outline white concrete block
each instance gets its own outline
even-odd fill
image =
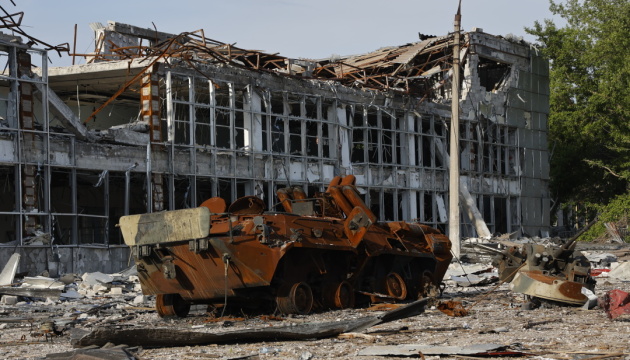
[[[110,294],[115,295],[122,295],[123,293],[123,289],[120,287],[112,287],[110,290]]]
[[[4,305],[16,305],[18,302],[18,298],[17,296],[7,295],[3,295],[1,299],[0,298],[0,303]]]
[[[143,295],[138,295],[140,296],[135,297],[133,301],[133,304],[144,304],[147,300],[147,296]]]
[[[109,289],[105,286],[101,285],[94,285],[92,288],[93,291],[97,293],[100,292],[107,292],[108,290]]]

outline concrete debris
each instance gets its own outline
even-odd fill
[[[24,297],[35,298],[59,298],[61,294],[62,290],[60,289],[37,288],[21,287],[0,287],[0,294],[7,295],[11,295]]]
[[[381,303],[369,309],[348,309],[285,317],[269,316],[238,318],[230,316],[214,317],[204,305],[193,305],[190,314],[184,319],[161,320],[155,312],[155,297],[142,295],[135,268],[131,268],[118,274],[87,273],[80,277],[69,274],[59,277],[74,281],[64,285],[62,296],[45,300],[19,296],[5,297],[0,302],[0,322],[3,342],[12,342],[12,346],[0,347],[0,357],[6,358],[91,359],[172,358],[219,358],[232,359],[272,357],[302,359],[374,357],[379,356],[418,356],[421,352],[425,357],[486,355],[496,358],[520,354],[566,354],[606,347],[606,354],[627,351],[627,339],[613,335],[625,332],[625,321],[601,322],[602,312],[542,305],[533,311],[523,312],[519,305],[523,295],[510,292],[507,285],[463,287],[448,279],[443,290],[443,298],[432,307],[424,300],[406,305]],[[609,307],[611,316],[627,315],[628,300],[626,291],[630,291],[630,283],[611,277],[598,284],[596,295],[610,300],[598,307]],[[492,265],[465,263],[452,266],[448,273],[458,276],[493,270]],[[584,326],[584,334],[599,334],[587,349],[581,348],[572,335],[578,326]],[[446,317],[442,311],[454,313],[469,311],[466,317]],[[593,295],[582,288],[589,301],[591,307]],[[37,277],[44,284],[51,284],[51,279]],[[504,347],[519,342],[523,347]],[[554,344],[542,339],[557,338]],[[621,288],[623,293],[607,291]],[[413,341],[419,338],[423,339],[420,345]],[[397,344],[387,347],[373,345]],[[76,350],[71,346],[84,346]]]
[[[590,261],[593,266],[598,267],[609,267],[613,263],[617,262],[618,260],[617,256],[613,254],[606,252],[605,253],[589,251],[582,251],[582,254]]]
[[[615,265],[608,274],[608,277],[615,278],[619,280],[626,281],[630,281],[630,261],[625,261],[627,262],[622,262]]]
[[[114,281],[114,276],[113,276],[109,274],[104,274],[100,272],[94,272],[92,273],[86,273],[82,275],[82,284],[88,285],[89,286],[93,286],[105,283],[110,283]]]
[[[594,294],[594,292],[582,286],[581,290],[582,294],[588,298],[582,307],[584,309],[589,310],[597,306],[599,298]]]
[[[18,300],[18,296],[7,295],[3,295],[0,300],[0,304],[5,305],[13,305],[17,304]]]
[[[20,253],[15,253],[11,255],[9,261],[5,265],[0,275],[0,286],[12,285],[19,263],[20,257]]]
[[[66,287],[64,283],[52,278],[48,277],[40,276],[34,277],[25,277],[22,282],[21,287],[25,288],[40,289],[62,290]]]

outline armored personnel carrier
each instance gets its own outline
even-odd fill
[[[228,207],[222,198],[210,198],[196,208],[121,217],[119,224],[126,244],[131,247],[144,295],[157,295],[156,308],[160,316],[187,316],[191,304],[207,304],[244,307],[265,306],[271,310],[277,309],[284,314],[307,314],[314,310],[350,308],[363,302],[416,300],[420,297],[436,295],[451,258],[449,239],[438,230],[425,225],[400,221],[382,223],[362,200],[355,186],[355,176],[333,178],[327,190],[308,198],[300,187],[278,189],[277,194],[282,211],[265,211],[264,203],[260,198],[249,196],[238,199]]]

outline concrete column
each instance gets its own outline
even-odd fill
[[[448,235],[452,243],[452,250],[456,258],[460,256],[460,222],[459,199],[459,174],[460,170],[459,157],[459,118],[460,114],[459,107],[460,66],[459,62],[460,44],[460,24],[461,18],[460,7],[455,17],[454,28],[453,64],[452,69],[452,83],[450,138],[450,156],[449,179],[449,218]]]
[[[33,87],[30,83],[24,82],[19,82],[19,119],[22,138],[22,148],[23,154],[28,152],[35,151],[35,134],[29,131],[35,131],[33,109]],[[38,200],[36,182],[36,165],[26,164],[22,168],[22,207],[25,213],[38,213]],[[20,78],[24,76],[28,77],[32,76],[31,67],[31,55],[25,51],[18,50],[16,54],[17,58],[17,74]],[[39,222],[37,216],[30,216],[26,215],[24,221],[24,227],[23,231],[25,235],[33,235]]]
[[[262,97],[260,93],[253,89],[250,91],[251,97],[251,103],[249,104],[249,108],[251,112],[252,120],[251,124],[252,138],[252,151],[263,151],[263,136],[266,136],[263,133],[263,125],[262,121],[266,121],[261,114],[262,110]]]

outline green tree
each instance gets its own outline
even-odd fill
[[[525,30],[536,37],[541,49],[550,61],[550,89],[549,144],[551,151],[551,191],[557,204],[579,205],[580,209],[590,209],[586,217],[592,217],[615,198],[628,193],[630,181],[630,38],[630,0],[576,0],[556,1],[550,0],[550,11],[567,22],[560,26],[550,20],[535,22],[534,26]]]

